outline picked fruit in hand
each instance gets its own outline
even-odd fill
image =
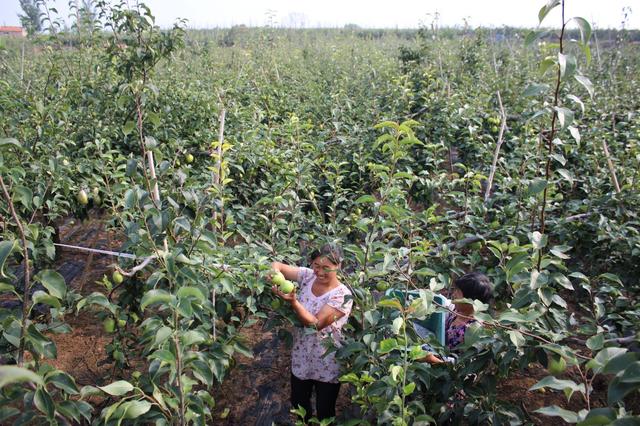
[[[294,288],[294,284],[290,281],[286,279],[282,273],[278,271],[273,275],[272,280],[273,284],[278,286],[279,290],[284,294],[288,294],[292,292]]]

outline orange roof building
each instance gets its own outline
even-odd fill
[[[25,37],[27,34],[26,29],[16,26],[0,26],[0,35],[8,36],[21,37]]]

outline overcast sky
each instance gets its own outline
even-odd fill
[[[500,27],[504,25],[526,27],[537,26],[537,13],[546,0],[330,0],[146,0],[146,4],[150,7],[159,26],[170,27],[177,18],[187,18],[189,28],[227,27],[240,24],[252,26],[262,26],[270,23],[278,26],[311,27],[340,27],[351,23],[362,27],[415,28],[432,22],[434,13],[438,12],[440,26],[463,26],[467,22],[471,27],[482,26]],[[640,29],[640,5],[637,0],[566,0],[566,17],[581,16],[587,19],[597,28],[621,28],[624,7],[631,7],[626,28]],[[18,15],[20,11],[19,0],[0,0],[0,25],[19,25]],[[68,15],[68,0],[48,0],[48,4],[56,7],[62,16]],[[559,14],[548,16],[544,23],[549,26],[559,26]],[[128,0],[133,5],[136,0]]]

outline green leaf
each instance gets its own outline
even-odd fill
[[[84,399],[91,396],[102,395],[102,391],[96,387],[88,385],[81,387],[80,394],[81,398]]]
[[[110,395],[115,396],[121,396],[133,390],[134,389],[133,385],[126,381],[121,380],[112,383],[108,385],[99,387],[102,391]]]
[[[540,193],[544,190],[547,185],[547,181],[544,179],[538,178],[540,179],[535,179],[529,184],[527,192],[528,196],[532,196]]]
[[[15,288],[13,285],[5,283],[1,283],[0,281],[0,293],[7,292],[15,292]]]
[[[75,424],[84,424],[82,421],[82,417],[87,420],[86,424],[90,423],[91,413],[93,411],[93,407],[84,401],[64,400],[66,401],[60,401],[56,406],[56,410],[58,410],[62,415],[68,419],[72,418],[75,422]]]
[[[638,360],[639,355],[635,353],[631,352],[627,352],[614,357],[605,364],[601,371],[602,374],[613,374],[615,375],[624,370],[631,364]]]
[[[125,201],[126,201],[125,205],[130,209],[134,204],[133,203],[137,202],[137,191],[134,189],[128,189],[125,193]],[[127,160],[126,171],[126,176],[129,177],[133,176],[137,171],[138,163],[135,158],[131,158]]]
[[[564,288],[573,291],[574,289],[572,284],[568,278],[563,274],[559,273],[555,273],[551,276],[553,280]]]
[[[581,42],[583,45],[587,45],[590,39],[591,35],[591,27],[588,21],[581,17],[574,17],[570,20],[572,20],[578,25],[581,35]]]
[[[55,411],[55,405],[53,400],[47,391],[42,387],[38,387],[34,395],[34,404],[38,410],[45,414],[48,419],[53,419]]]
[[[78,313],[85,305],[97,305],[108,309],[115,314],[114,306],[107,298],[104,294],[98,292],[94,292],[84,299],[80,300],[77,305],[77,309]]]
[[[5,274],[4,270],[6,261],[13,251],[13,250],[17,248],[17,242],[10,240],[0,241],[0,278],[11,278]]]
[[[0,407],[0,424],[12,424],[6,420],[8,420],[13,417],[21,413],[21,411],[13,407]]]
[[[398,346],[396,339],[392,338],[387,338],[389,339],[385,339],[380,342],[379,353],[383,354],[391,351],[397,348]]]
[[[371,195],[364,195],[360,197],[355,201],[355,204],[369,203],[373,203],[377,200]]]
[[[535,231],[531,233],[530,232],[529,237],[530,241],[536,250],[540,250],[541,249],[547,245],[547,239],[548,239],[547,235],[541,233],[537,231]]]
[[[161,123],[161,119],[160,119],[159,115],[153,112],[147,112],[146,117],[152,124],[154,127],[158,127]]]
[[[63,372],[58,370],[51,373],[46,376],[45,381],[48,384],[52,384],[56,387],[71,395],[75,395],[79,393],[77,386],[73,378],[67,374]]]
[[[581,137],[579,129],[573,126],[569,126],[568,129],[570,132],[570,133],[578,145],[579,147],[581,142]],[[584,112],[584,105],[582,104],[581,103],[583,110]]]
[[[506,311],[508,312],[504,312],[498,317],[499,321],[506,321],[515,323],[522,322],[528,322],[529,320],[523,315],[517,312],[513,311]]]
[[[389,368],[390,375],[394,382],[395,382],[399,379],[398,378],[403,372],[404,371],[402,367],[398,365],[394,365]]]
[[[611,426],[640,426],[640,419],[636,416],[624,416],[626,417],[619,418],[614,421],[609,425]]]
[[[201,332],[194,330],[189,330],[181,335],[180,338],[181,341],[184,346],[189,346],[197,344],[205,341],[206,337]]]
[[[539,23],[540,25],[550,11],[560,4],[560,0],[548,0],[546,5],[544,6],[540,9],[538,15]]]
[[[58,299],[43,291],[39,290],[33,293],[32,298],[34,304],[42,303],[50,306],[54,308],[60,308],[61,306],[59,299]]]
[[[542,76],[553,66],[557,64],[557,59],[554,57],[550,56],[542,60],[539,67],[539,72]],[[548,90],[548,86],[546,86],[545,91],[547,91]]]
[[[34,324],[30,324],[27,330],[26,338],[29,343],[33,346],[33,350],[38,353],[36,354],[42,355],[50,359],[54,359],[57,358],[57,352],[55,344],[51,340],[45,336],[38,330]]]
[[[640,361],[636,361],[628,366],[620,378],[621,383],[629,383],[640,384]]]
[[[557,169],[557,172],[571,185],[573,185],[574,181],[573,177],[569,171],[565,169]]]
[[[379,301],[377,306],[381,307],[394,308],[392,309],[402,310],[402,306],[398,300],[394,298],[395,299],[384,299]]]
[[[404,319],[400,316],[393,320],[392,326],[392,330],[395,335],[399,334],[404,324]]]
[[[162,326],[157,330],[154,344],[157,346],[161,344],[165,341],[170,337],[172,333],[172,329],[166,326]]]
[[[529,85],[528,85],[523,93],[524,98],[525,97],[531,97],[538,96],[538,95],[546,93],[549,89],[550,85],[544,84],[533,83]]]
[[[572,124],[574,117],[574,113],[570,109],[562,107],[554,107],[557,114],[559,123],[561,127],[561,129],[565,129]]]
[[[586,367],[589,369],[592,369],[595,374],[599,374],[606,364],[616,357],[621,355],[627,352],[626,348],[609,347],[602,350],[591,360],[586,363]]]
[[[598,334],[591,337],[586,341],[586,345],[590,350],[595,351],[602,349],[602,348],[604,344],[604,335],[602,334]]]
[[[147,292],[142,298],[140,304],[140,311],[144,310],[149,305],[157,303],[169,304],[175,302],[175,296],[171,294],[164,290],[159,290],[155,289]]]
[[[43,284],[44,287],[48,290],[49,294],[59,299],[63,299],[65,297],[67,289],[63,276],[57,272],[52,270],[44,270],[36,275],[35,279]]]
[[[436,420],[432,417],[428,415],[424,414],[415,417],[413,422],[412,425],[415,426],[427,426],[435,424],[437,424]],[[361,423],[357,423],[355,424],[359,424]]]
[[[153,389],[154,388],[153,392],[153,396],[154,398],[162,408],[166,410],[167,408],[166,403],[165,405],[164,399],[162,393],[154,383]]]
[[[414,391],[416,387],[415,381],[410,383],[404,386],[403,391],[404,395],[406,396],[411,395]]]
[[[127,419],[136,419],[146,413],[150,410],[152,404],[150,402],[143,400],[137,400],[135,401],[128,401],[123,403],[121,407],[124,411],[122,418]]]
[[[0,138],[0,147],[13,146],[20,148],[22,148],[22,144],[17,140],[19,139],[9,138]]]
[[[15,366],[0,366],[0,390],[7,385],[15,383],[28,382],[32,382],[38,385],[42,385],[43,381],[41,377],[32,371],[27,369]]]
[[[561,76],[564,80],[567,76],[575,75],[577,67],[577,61],[575,56],[571,54],[566,54],[558,53],[558,62],[560,70]]]
[[[126,137],[127,136],[132,133],[136,126],[135,122],[132,120],[130,120],[126,122],[126,123],[123,127],[123,133]]]
[[[547,376],[528,389],[531,391],[543,388],[550,388],[558,390],[572,389],[574,391],[584,392],[584,384],[578,384],[571,380],[564,380],[558,379],[553,376]]]
[[[168,363],[174,365],[176,360],[174,355],[171,351],[164,349],[156,351],[150,356],[150,358],[155,359],[157,359],[163,362]]]
[[[619,285],[622,286],[622,282],[619,277],[615,274],[609,273],[603,273],[598,276],[598,277]]]
[[[388,128],[392,128],[396,130],[399,130],[399,124],[395,122],[389,121],[385,121],[380,123],[379,123],[374,126],[374,129]]]
[[[528,261],[529,257],[529,253],[519,253],[512,257],[507,263],[505,268],[508,272],[508,276],[512,277],[523,270],[529,266],[529,262]]]
[[[554,417],[561,417],[565,421],[569,423],[575,423],[578,421],[578,417],[577,413],[563,409],[555,405],[541,408],[533,412]]]
[[[255,356],[254,355],[251,349],[242,343],[237,341],[235,342],[234,343],[234,350],[244,356],[249,358],[253,358]]]
[[[526,342],[525,338],[524,337],[521,332],[514,330],[510,330],[506,332],[509,335],[510,339],[514,345],[518,348],[522,347]]]
[[[573,76],[587,91],[589,94],[592,99],[594,95],[594,88],[592,82],[587,77],[577,74]]]
[[[534,42],[544,36],[548,33],[548,30],[530,30],[525,37],[525,46],[529,46]]]
[[[598,408],[590,410],[584,418],[584,420],[578,423],[577,426],[599,426],[610,425],[616,417],[615,411],[613,409],[606,407],[608,408]]]
[[[201,289],[197,287],[188,286],[184,286],[179,289],[176,294],[179,299],[194,298],[199,302],[202,303],[206,300],[206,296],[203,294]]]
[[[570,251],[572,247],[564,245],[559,245],[561,246],[553,246],[550,250],[551,253],[557,257],[563,259],[568,259],[571,257],[565,254],[569,249]]]
[[[33,199],[33,193],[31,189],[27,187],[23,186],[16,186],[13,190],[15,197],[25,208],[30,209],[32,205]]]
[[[609,384],[607,398],[608,405],[613,405],[620,401],[627,395],[633,391],[638,390],[640,387],[636,381],[635,383],[629,382],[623,382],[620,376],[615,376]]]

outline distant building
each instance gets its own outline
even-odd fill
[[[24,37],[28,36],[27,35],[27,32],[25,28],[14,26],[0,26],[0,36]]]

